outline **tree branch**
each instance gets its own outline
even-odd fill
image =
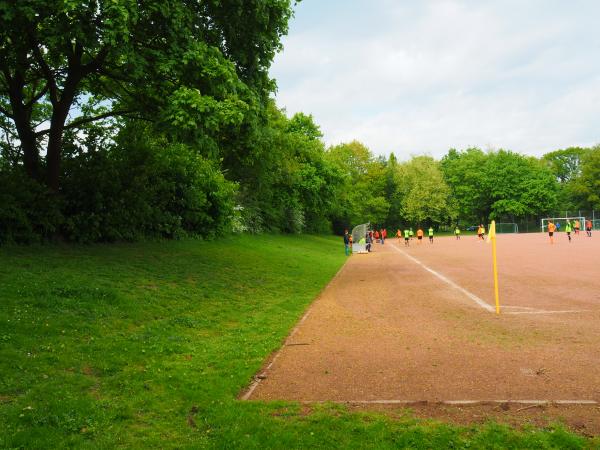
[[[34,56],[40,67],[47,81],[47,85],[50,92],[50,99],[53,105],[57,104],[59,100],[58,89],[55,78],[50,68],[44,58],[37,43],[31,33],[28,34],[30,38],[33,52]]]
[[[34,95],[30,101],[26,103],[25,107],[30,109],[33,105],[35,103],[47,93],[49,89],[49,83],[47,83],[44,87],[38,94]]]
[[[12,114],[7,110],[2,107],[0,107],[0,113],[1,113],[6,116],[12,119],[14,119],[14,115]]]
[[[129,110],[118,110],[101,114],[91,117],[86,117],[79,119],[77,119],[64,126],[63,130],[78,128],[88,123],[111,117],[119,116],[123,116],[133,111]],[[50,133],[50,129],[47,129],[36,132],[36,138]]]

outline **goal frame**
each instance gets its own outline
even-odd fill
[[[370,227],[370,223],[365,223],[355,226],[352,230],[352,236],[353,240],[352,247],[352,252],[360,254],[363,253],[368,253],[366,248],[366,244],[360,244],[359,242],[361,238],[365,237],[366,233],[368,232]]]
[[[572,217],[557,217],[541,218],[541,232],[547,232],[547,224],[550,220],[554,222],[559,221],[564,222],[568,220],[572,223],[576,220],[580,220],[580,230],[585,230],[585,217],[581,216],[576,216]],[[565,231],[561,229],[560,231]],[[574,233],[574,228],[573,231]]]

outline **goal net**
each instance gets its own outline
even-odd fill
[[[541,231],[545,233],[548,229],[547,227],[550,220],[556,225],[556,232],[565,231],[565,227],[568,221],[570,222],[572,227],[573,231],[575,231],[575,222],[579,220],[580,230],[585,230],[585,217],[559,217],[555,218],[547,218],[541,219]]]
[[[515,223],[496,223],[496,233],[500,234],[501,233],[518,233],[518,225]],[[488,224],[488,228],[486,229],[490,230],[491,224]]]
[[[365,239],[367,233],[369,228],[369,223],[365,223],[367,224],[363,224],[355,226],[352,231],[352,237],[353,241],[352,248],[353,253],[367,253]]]

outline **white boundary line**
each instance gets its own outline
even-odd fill
[[[308,307],[305,313],[289,334],[285,339],[281,347],[276,352],[267,366],[258,374],[254,376],[254,379],[245,392],[240,396],[238,398],[245,401],[250,399],[251,396],[262,380],[266,378],[268,372],[279,357],[283,349],[287,346],[289,341],[297,332],[299,328],[309,316],[315,303],[322,295],[329,286],[331,284],[337,279],[347,265],[347,260],[334,276],[322,289]]]
[[[402,254],[409,259],[420,266],[424,269],[432,274],[452,287],[460,291],[474,302],[479,306],[489,312],[495,313],[495,308],[471,292],[465,289],[443,275],[436,271],[430,268],[417,259],[412,256],[401,250],[396,246],[392,244],[392,247],[398,252]]]
[[[539,310],[535,311],[518,311],[504,312],[504,314],[518,315],[527,314],[562,314],[571,313],[588,312],[591,310]]]
[[[416,258],[402,250],[392,243],[392,247],[397,251],[432,274],[452,287],[458,290],[472,300],[478,305],[489,312],[495,313],[495,308],[476,295],[457,284],[445,276],[427,266]],[[528,307],[518,306],[501,306],[501,309],[521,309],[525,311],[506,311],[502,314],[520,315],[523,314],[560,314],[573,313],[588,312],[591,310],[545,310]]]
[[[363,404],[372,405],[376,404],[391,405],[437,405],[441,404],[455,406],[479,405],[492,404],[515,404],[538,405],[598,405],[600,402],[593,400],[541,400],[533,399],[511,400],[508,399],[504,400],[442,400],[438,401],[416,400],[354,400],[322,401],[302,401],[301,403],[307,404],[314,403],[358,404]]]

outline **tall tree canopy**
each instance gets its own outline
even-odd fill
[[[286,31],[291,9],[289,0],[209,0],[145,0],[5,0],[0,3],[0,113],[4,139],[16,160],[22,162],[31,178],[43,180],[55,191],[59,188],[64,134],[66,130],[76,130],[91,122],[117,116],[135,117],[179,127],[192,138],[206,144],[220,137],[223,128],[239,126],[248,113],[265,104],[275,85],[269,78],[268,69]]]
[[[555,176],[545,164],[534,158],[503,150],[485,153],[479,149],[474,148],[461,152],[452,149],[440,162],[446,180],[450,186],[458,208],[459,216],[468,221],[482,221],[506,216],[521,217],[527,214],[536,214],[550,211],[557,206],[558,186]]]

